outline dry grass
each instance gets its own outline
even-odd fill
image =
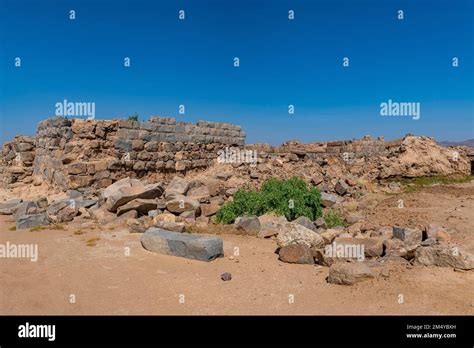
[[[96,246],[97,243],[100,239],[100,237],[96,237],[89,239],[86,243],[87,246]]]
[[[10,231],[16,231],[16,226],[13,226],[8,229]]]
[[[75,231],[74,230],[74,235],[81,235],[85,233],[86,232],[80,229]]]
[[[48,229],[47,227],[43,226],[36,226],[32,228],[31,227],[29,231],[31,232],[35,232],[42,231]]]

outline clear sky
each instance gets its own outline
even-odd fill
[[[298,0],[198,0],[136,1],[0,0],[0,143],[18,134],[33,135],[39,121],[55,114],[55,104],[64,100],[95,103],[97,119],[124,117],[137,112],[143,120],[152,115],[174,116],[183,121],[209,120],[239,123],[247,133],[247,143],[266,142],[277,144],[290,139],[309,141],[356,138],[368,134],[392,139],[410,133],[434,136],[437,140],[463,140],[474,137],[474,1],[470,0]],[[388,100],[421,103],[421,117],[417,120],[407,117],[381,117],[379,104]],[[178,115],[179,104],[186,105],[186,114]],[[459,68],[452,67],[452,57],[459,57]],[[69,10],[76,10],[76,20],[69,20]],[[124,67],[124,57],[131,57],[131,67]],[[178,20],[179,9],[185,10],[185,20]],[[295,20],[288,20],[289,9],[295,10]],[[240,57],[240,68],[233,67],[234,57]],[[397,19],[397,10],[404,10],[404,20]],[[343,67],[343,57],[349,57],[350,67]],[[288,104],[296,106],[294,115],[288,113]],[[15,57],[21,57],[21,67],[15,67]]]

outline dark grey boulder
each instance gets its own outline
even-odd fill
[[[224,255],[223,246],[223,241],[220,237],[189,234],[169,231],[158,228],[150,228],[142,235],[141,240],[142,246],[147,250],[161,254],[181,257],[205,261],[210,261],[218,257],[222,257]]]
[[[51,224],[47,214],[45,213],[39,213],[41,214],[26,215],[22,215],[16,218],[16,230],[18,230],[32,228],[39,226],[43,226]]]

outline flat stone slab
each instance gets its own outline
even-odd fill
[[[142,246],[147,250],[161,254],[181,257],[205,261],[210,261],[218,257],[222,257],[224,255],[223,246],[223,241],[220,237],[199,235],[168,231],[160,228],[150,228],[142,235],[141,240]]]

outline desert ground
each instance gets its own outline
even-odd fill
[[[329,268],[316,265],[290,264],[279,261],[275,241],[240,235],[223,234],[225,257],[209,262],[198,261],[153,253],[146,250],[140,244],[141,233],[130,233],[126,226],[105,228],[97,225],[84,229],[75,222],[65,224],[63,230],[16,231],[11,229],[14,224],[13,216],[0,216],[0,243],[38,243],[39,257],[37,263],[26,259],[3,259],[1,263],[1,280],[0,313],[6,315],[38,314],[47,315],[106,314],[157,315],[207,315],[211,314],[226,315],[409,315],[474,315],[474,272],[437,267],[425,267],[413,265],[391,265],[389,277],[369,280],[349,286],[326,283]],[[401,221],[424,224],[428,221],[446,227],[455,243],[461,245],[469,252],[474,252],[474,181],[462,184],[426,187],[417,192],[393,194],[378,193],[369,195],[368,201],[370,221],[378,225],[390,225]],[[223,272],[231,272],[232,280],[223,282],[220,277]],[[398,209],[396,202],[402,198],[406,209]],[[234,255],[235,246],[239,248],[239,255]],[[70,303],[71,295],[75,296],[75,303]]]

